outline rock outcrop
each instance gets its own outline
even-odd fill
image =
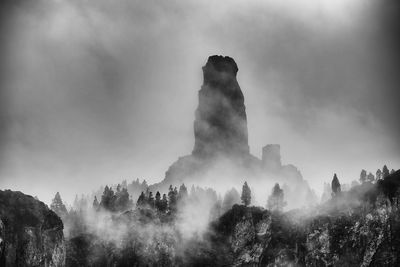
[[[199,104],[195,114],[194,129],[195,143],[192,155],[200,157],[209,157],[218,154],[223,154],[228,157],[245,155],[249,153],[248,139],[247,120],[244,102],[244,97],[236,78],[238,68],[234,60],[230,57],[216,56],[211,56],[203,68],[203,73],[204,79],[202,87],[199,93]]]
[[[282,214],[272,213],[270,211],[255,207],[247,207],[238,205],[234,205],[231,210],[224,214],[214,226],[214,231],[220,235],[217,240],[226,244],[230,249],[231,257],[226,258],[230,261],[223,263],[227,266],[302,266],[299,251],[302,240],[293,235],[294,231],[289,228],[292,226]],[[305,233],[299,230],[296,235],[305,235]]]
[[[231,248],[234,255],[234,259],[233,266],[256,265],[261,262],[264,250],[268,245],[272,238],[271,227],[272,219],[271,214],[267,211],[262,211],[256,208],[246,208],[242,206],[236,205],[224,216],[226,217],[221,220],[230,220],[234,222],[230,232],[228,232],[231,240]]]
[[[181,157],[169,167],[162,182],[150,186],[150,191],[167,191],[170,185],[178,186],[184,182],[187,186],[196,185],[215,188],[218,183],[220,191],[227,190],[233,187],[240,188],[245,180],[251,185],[260,188],[272,188],[277,181],[282,185],[286,184],[285,193],[289,208],[297,207],[313,200],[313,194],[308,185],[303,179],[301,174],[294,165],[282,165],[279,145],[268,145],[264,147],[262,159],[253,156],[249,151],[248,139],[247,118],[243,93],[237,81],[238,66],[232,58],[214,55],[209,57],[207,62],[203,68],[203,84],[198,94],[199,102],[195,113],[194,128],[194,147],[191,154]],[[266,203],[265,189],[263,195],[258,201]]]
[[[6,190],[0,192],[0,266],[65,266],[65,249],[63,231],[63,224],[60,218],[43,203],[31,197],[20,192]]]
[[[284,214],[274,213],[254,207],[248,208],[236,205],[220,219],[214,229],[220,236],[211,240],[218,240],[219,247],[229,247],[229,256],[225,255],[227,261],[221,265],[226,266],[335,266],[398,266],[393,262],[398,262],[397,250],[400,248],[396,245],[390,246],[390,238],[388,230],[390,225],[389,216],[383,207],[379,207],[365,214],[343,214],[332,216],[332,214],[322,214],[316,217],[301,218],[289,213]]]

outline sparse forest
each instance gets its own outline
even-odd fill
[[[251,206],[251,186],[245,182],[240,193],[234,188],[226,192],[223,198],[210,188],[192,187],[189,191],[184,183],[178,186],[170,185],[167,192],[151,192],[145,181],[134,180],[130,185],[125,181],[115,186],[105,186],[99,198],[95,193],[92,200],[85,196],[77,197],[68,211],[58,191],[49,207],[61,217],[64,223],[67,242],[67,266],[225,266],[251,264],[282,266],[342,266],[397,266],[400,262],[400,243],[397,237],[400,236],[400,171],[389,171],[386,166],[376,172],[376,176],[362,169],[358,181],[354,181],[350,186],[342,185],[338,176],[334,174],[329,187],[325,187],[324,197],[328,193],[330,198],[304,209],[286,210],[285,192],[277,182],[271,190],[265,190],[266,194],[270,191],[265,207]]]

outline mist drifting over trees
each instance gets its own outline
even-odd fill
[[[391,237],[400,233],[398,229],[400,204],[400,170],[382,178],[373,181],[367,180],[362,183],[355,183],[346,190],[341,190],[340,178],[334,173],[331,187],[332,193],[328,200],[317,203],[305,209],[287,210],[284,191],[277,182],[269,193],[268,201],[265,206],[251,206],[251,184],[244,182],[240,193],[234,188],[226,192],[223,200],[212,188],[192,187],[189,191],[184,184],[177,186],[170,185],[168,192],[158,192],[154,195],[148,187],[140,193],[135,201],[128,201],[125,209],[119,209],[118,201],[105,205],[107,197],[115,198],[117,192],[127,192],[127,183],[117,185],[113,196],[109,193],[114,191],[112,187],[106,186],[101,197],[104,203],[92,205],[90,199],[81,199],[67,212],[58,208],[63,205],[58,192],[54,199],[53,210],[63,219],[67,241],[67,266],[91,266],[102,264],[123,266],[140,265],[191,266],[195,265],[218,266],[253,264],[267,265],[278,260],[285,266],[291,264],[298,266],[325,266],[342,263],[352,266],[357,266],[361,264],[389,266],[398,262],[396,251],[400,251],[400,243]],[[394,252],[387,252],[390,246]],[[142,184],[133,181],[138,187]],[[133,198],[128,194],[128,200]]]
[[[400,266],[400,147],[398,54],[400,9],[395,0],[372,1],[351,0],[241,1],[167,1],[93,0],[53,1],[5,0],[0,3],[0,32],[2,37],[0,75],[0,266],[88,267],[201,266],[312,266]]]

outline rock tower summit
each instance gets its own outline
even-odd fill
[[[236,78],[238,70],[237,65],[233,59],[228,57],[214,55],[209,57],[207,62],[203,69],[203,84],[199,93],[199,103],[195,115],[194,127],[195,143],[192,155],[199,157],[205,157],[212,156],[219,154],[230,156],[241,156],[245,154],[249,154],[247,120],[244,102],[244,97]]]
[[[150,186],[151,191],[167,191],[170,185],[178,185],[182,184],[209,187],[219,186],[221,190],[229,190],[233,187],[240,188],[245,180],[256,187],[254,191],[257,196],[257,189],[271,188],[274,183],[286,184],[285,193],[289,206],[297,207],[308,199],[310,189],[295,166],[281,164],[280,147],[277,143],[263,147],[262,160],[249,153],[247,119],[243,94],[236,78],[238,67],[234,60],[230,57],[213,55],[209,57],[203,69],[203,83],[198,93],[199,104],[195,112],[194,129],[195,144],[191,154],[179,157],[166,171],[164,180],[159,183]],[[261,190],[258,196],[261,202],[265,196],[265,191]]]

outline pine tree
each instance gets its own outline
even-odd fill
[[[100,204],[99,203],[96,196],[94,196],[93,206],[92,204],[93,209],[97,211],[99,207]]]
[[[333,197],[338,196],[341,192],[341,186],[338,178],[335,172],[333,179],[332,180],[331,186],[332,190],[332,195]]]
[[[114,207],[115,211],[124,211],[130,208],[131,207],[131,203],[129,194],[127,188],[120,187],[120,188],[119,192],[117,189],[117,192],[115,196],[115,200]]]
[[[161,195],[159,191],[157,191],[155,197],[155,208],[160,211],[161,211]]]
[[[177,205],[176,206],[177,198],[177,188],[173,189],[172,185],[170,185],[168,195],[169,210],[173,212],[176,211]]]
[[[51,204],[50,207],[55,213],[61,217],[66,215],[67,214],[67,210],[64,204],[63,203],[60,195],[58,191],[55,195],[54,199],[53,199]]]
[[[386,178],[390,173],[389,174],[389,170],[387,166],[385,164],[382,169],[382,179]]]
[[[178,192],[179,198],[186,198],[188,196],[188,192],[186,187],[185,184],[182,184],[179,188],[179,194]]]
[[[146,197],[143,191],[142,191],[137,201],[136,206],[139,208],[141,208],[145,206],[146,204]]]
[[[366,181],[373,183],[375,179],[375,177],[370,171],[369,174],[367,176]]]
[[[360,182],[361,184],[365,182],[366,182],[367,178],[367,174],[366,170],[363,169],[360,174]]]
[[[115,196],[114,192],[111,187],[106,186],[103,193],[101,200],[100,205],[103,209],[110,211],[114,211],[115,197]]]
[[[376,172],[376,180],[378,181],[382,179],[382,172],[379,168]]]
[[[168,207],[168,202],[166,194],[163,194],[161,202],[160,211],[165,212],[167,211]]]
[[[246,206],[250,205],[251,203],[251,191],[246,181],[243,185],[242,189],[242,193],[241,197],[242,203]]]
[[[284,200],[284,193],[282,189],[280,187],[278,183],[277,182],[273,188],[272,192],[268,199],[267,206],[268,209],[272,211],[282,211],[284,206],[286,206],[287,203]]]
[[[185,185],[183,184],[182,184],[179,189],[178,195],[178,199],[181,201],[185,201],[187,199],[188,195],[188,191]]]
[[[154,203],[155,205],[154,200],[155,202],[153,195],[153,194],[150,190],[147,201],[148,203],[151,208],[154,208]]]

